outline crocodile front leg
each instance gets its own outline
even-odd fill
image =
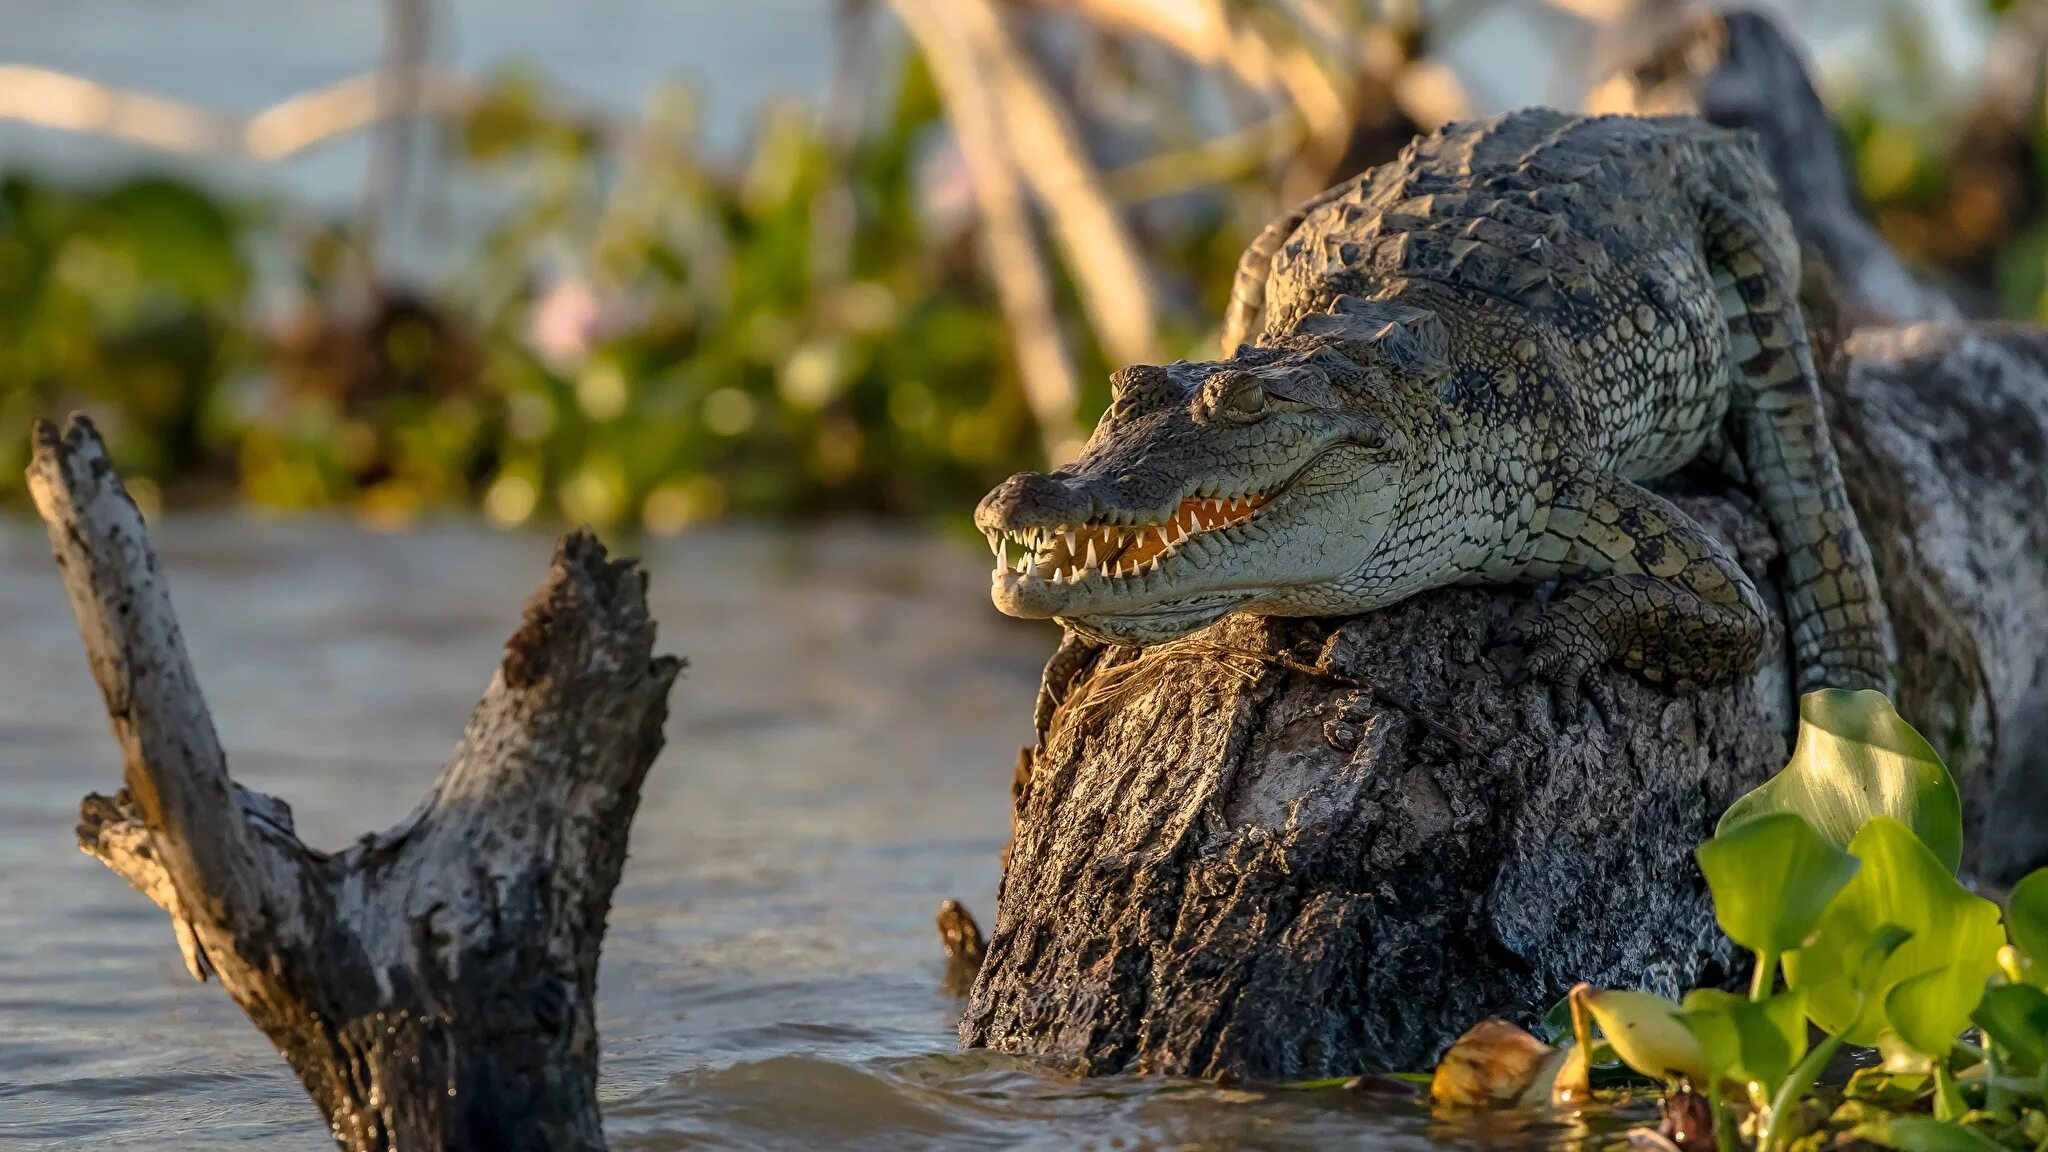
[[[1848,498],[1825,421],[1804,321],[1796,302],[1797,269],[1787,268],[1752,213],[1729,198],[1716,196],[1708,200],[1705,216],[1706,250],[1730,333],[1734,388],[1730,410],[1736,449],[1785,553],[1785,600],[1798,689],[1804,691],[1825,686],[1892,691],[1888,618],[1879,594],[1871,555]]]
[[[1612,662],[1680,690],[1726,682],[1754,670],[1768,634],[1767,613],[1753,584],[1714,538],[1672,503],[1611,472],[1584,466],[1560,483],[1543,532],[1528,544],[1523,575],[1534,579],[1581,574],[1593,577],[1520,631],[1529,649],[1525,672],[1556,682],[1576,684],[1593,667]]]

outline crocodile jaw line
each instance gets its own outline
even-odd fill
[[[1239,496],[1184,498],[1173,513],[1162,520],[1137,522],[1088,522],[984,531],[997,561],[992,576],[994,598],[1006,611],[1031,616],[1066,615],[1066,608],[1041,607],[1051,601],[1088,603],[1085,614],[1114,609],[1114,596],[1144,593],[1170,593],[1177,582],[1241,541],[1241,528],[1255,519],[1274,494],[1252,493]]]

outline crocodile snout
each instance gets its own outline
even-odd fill
[[[1094,494],[1072,477],[1036,472],[1023,472],[1012,476],[984,497],[976,508],[975,525],[985,531],[1006,531],[1030,526],[1086,520],[1095,506]]]
[[[1026,472],[1015,474],[983,498],[976,510],[975,523],[984,533],[1095,522],[1133,523],[1166,518],[1183,495],[1178,478],[1157,470],[1109,472],[1079,468],[1050,473]]]

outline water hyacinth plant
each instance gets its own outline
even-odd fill
[[[1956,786],[1937,754],[1880,693],[1824,690],[1803,698],[1798,742],[1786,769],[1732,805],[1710,840],[1695,849],[1724,933],[1756,958],[1748,995],[1700,988],[1675,1001],[1640,991],[1575,988],[1568,1001],[1573,1037],[1562,1050],[1586,1055],[1542,1063],[1553,1081],[1519,1084],[1513,1099],[1524,1105],[1572,1104],[1584,1095],[1587,1069],[1612,1060],[1670,1090],[1673,1099],[1704,1098],[1717,1148],[1766,1151],[1853,1143],[1923,1152],[1978,1149],[2048,1149],[2048,868],[2016,885],[2004,910],[1957,880],[1963,828]],[[1462,1038],[1445,1060],[1433,1094],[1440,1104],[1478,1103],[1487,1093],[1464,1083],[1474,1059]],[[1878,1049],[1883,1061],[1834,1086],[1820,1083],[1829,1062],[1847,1046]]]

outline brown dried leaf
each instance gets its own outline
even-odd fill
[[[1437,1066],[1431,1085],[1432,1100],[1439,1105],[1467,1107],[1514,1105],[1535,1080],[1556,1050],[1518,1026],[1499,1018],[1488,1018],[1475,1025],[1456,1040]]]

